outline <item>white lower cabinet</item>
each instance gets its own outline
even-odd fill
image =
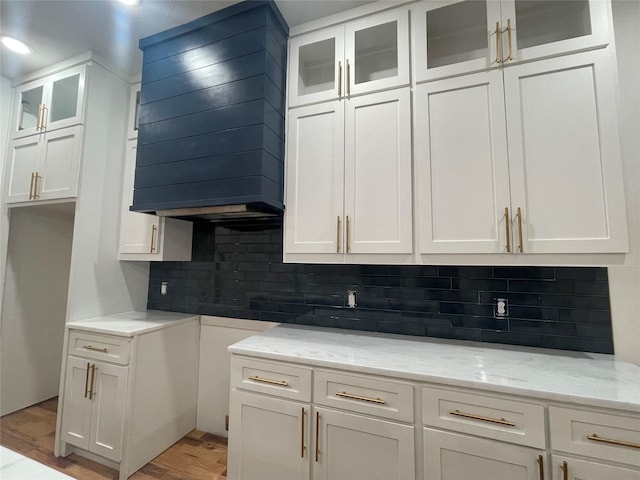
[[[600,463],[573,458],[556,455],[552,455],[552,478],[555,480],[636,480],[640,479],[640,472],[637,468],[633,470],[630,468],[608,465]]]
[[[99,362],[87,361],[86,359],[70,356],[67,361],[67,372],[63,415],[64,419],[62,437],[64,441],[71,443],[91,452],[117,462],[121,460],[123,439],[125,406],[127,390],[128,367]]]
[[[182,316],[177,325],[167,321],[166,317],[153,331],[138,333],[129,332],[104,334],[76,327],[67,329],[65,342],[67,355],[63,363],[55,452],[56,456],[66,456],[74,452],[119,470],[119,480],[124,480],[156,456],[195,428],[197,396],[199,318]],[[121,325],[127,323],[119,318],[115,322]]]
[[[424,445],[425,479],[436,480],[542,480],[549,477],[544,474],[546,454],[544,450],[538,450],[496,441],[424,428]]]
[[[257,351],[256,356],[232,355],[228,479],[234,480],[640,480],[640,415],[636,412],[578,407],[537,396],[512,395],[450,385],[451,380],[443,376],[443,383],[424,383],[399,377],[359,373],[360,366],[337,364],[335,369],[309,365],[304,357],[295,358],[300,363],[278,362],[261,358]],[[359,359],[357,349],[352,356]]]
[[[414,426],[391,421],[386,418],[396,416],[398,409],[406,417],[405,408],[413,419],[412,395],[397,408],[395,398],[403,398],[407,383],[388,382],[384,385],[373,377],[321,371],[313,388],[310,382],[312,371],[305,367],[233,356],[232,361],[231,396],[228,465],[228,478],[232,480],[322,480],[346,479],[353,480],[415,480],[415,465]],[[327,389],[321,387],[328,382],[339,385],[339,391],[330,394],[341,402],[341,410],[319,406],[326,402]],[[384,387],[383,399],[371,388]],[[355,414],[364,408],[373,415]],[[387,399],[394,406],[390,409],[387,405]],[[400,394],[394,390],[400,385]]]
[[[309,425],[310,405],[251,393],[234,390],[231,394],[230,426],[228,472],[229,478],[245,480],[289,480],[308,479],[310,472],[310,432]]]
[[[414,443],[414,427],[384,420],[321,408],[316,408],[314,417],[317,442],[314,466],[313,465],[314,480],[348,479],[353,480],[413,480],[415,476]]]

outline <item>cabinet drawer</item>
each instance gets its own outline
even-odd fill
[[[314,378],[314,403],[391,419],[406,422],[413,422],[413,385],[406,383],[360,375],[352,375],[329,371],[316,370]]]
[[[69,338],[68,353],[72,355],[95,359],[125,365],[129,363],[130,341],[128,338],[110,336],[98,334],[94,334],[78,331],[71,331]]]
[[[545,430],[544,407],[541,405],[475,393],[429,387],[423,387],[422,410],[424,424],[503,441],[538,448],[545,448]]]
[[[577,410],[550,405],[549,409],[551,446],[553,450],[634,465],[640,465],[640,415],[636,414],[620,415],[595,411]]]
[[[231,388],[238,388],[287,398],[301,401],[310,402],[311,398],[311,369],[294,365],[232,356],[231,365]]]

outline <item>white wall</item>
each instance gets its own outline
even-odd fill
[[[230,355],[227,350],[228,346],[277,325],[277,323],[206,316],[201,316],[201,323],[198,395],[196,429],[226,437],[225,424],[225,415],[229,413],[230,371]]]
[[[619,77],[619,118],[621,151],[622,155],[630,242],[630,252],[626,255],[624,265],[608,267],[615,354],[621,359],[640,365],[640,53],[640,2],[633,0],[614,0],[612,4]]]
[[[57,395],[63,344],[74,215],[74,202],[44,206],[32,206],[12,209],[11,215],[6,270],[6,285],[0,330],[0,416]]]
[[[8,134],[8,129],[10,116],[10,112],[12,93],[11,81],[6,77],[0,75],[0,153],[1,151],[3,156],[6,149]],[[4,162],[0,162],[0,180],[2,179],[3,167]]]

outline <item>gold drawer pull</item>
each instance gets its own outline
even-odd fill
[[[94,347],[90,345],[84,345],[82,348],[93,351],[105,353],[108,353],[108,348],[102,348]]]
[[[491,423],[494,423],[507,426],[515,426],[516,424],[512,422],[508,421],[503,418],[498,419],[471,414],[462,412],[457,409],[449,412],[450,415],[459,416],[483,421]]]
[[[348,393],[343,391],[344,392],[336,392],[335,395],[340,397],[357,400],[380,404],[384,405],[386,403],[384,400],[377,397],[375,398],[367,397],[351,394]]]
[[[640,449],[640,444],[632,442],[618,440],[601,437],[595,434],[586,436],[587,439],[593,441],[622,446],[633,448]]]
[[[289,386],[287,382],[285,381],[273,380],[264,378],[257,376],[251,376],[248,380],[270,384],[282,386],[286,386],[285,387]]]

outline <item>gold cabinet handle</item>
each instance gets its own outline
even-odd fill
[[[346,69],[347,73],[346,78],[346,88],[347,96],[350,96],[350,64],[348,58],[346,61]]]
[[[44,104],[40,103],[38,107],[38,112],[36,126],[36,131],[38,131],[42,129],[43,118]]]
[[[31,200],[34,198],[33,193],[33,188],[35,172],[32,172],[30,181],[29,196],[29,200]]]
[[[350,223],[349,216],[346,216],[346,253],[349,253],[350,251],[350,232],[349,234],[350,227]]]
[[[499,24],[499,22],[496,22],[496,28],[495,32],[496,38],[496,54],[495,63],[499,64],[500,62],[500,49],[501,51],[500,44],[501,32]]]
[[[519,233],[519,252],[523,254],[523,244],[522,223],[522,216],[521,209],[519,206],[517,209],[518,233]]]
[[[336,251],[338,253],[340,253],[340,227],[341,221],[340,216],[337,216],[337,223],[336,242],[336,246],[337,244]]]
[[[316,411],[316,418],[315,439],[315,462],[319,462],[319,429],[320,413]]]
[[[305,443],[304,445],[305,437],[305,418],[306,412],[304,407],[302,407],[302,414],[301,419],[302,417],[301,426],[301,457],[304,458],[305,448]]]
[[[588,440],[598,442],[627,447],[638,449],[640,449],[640,444],[637,443],[601,437],[595,434],[593,434],[586,437]]]
[[[32,199],[39,199],[40,195],[38,193],[38,179],[42,178],[38,173],[37,171],[33,173],[33,194]]]
[[[89,399],[91,400],[96,397],[95,396],[96,392],[94,391],[95,371],[98,369],[94,363],[91,367],[92,371],[91,376],[91,385],[89,393]]]
[[[562,465],[560,467],[563,473],[563,477],[562,475],[563,480],[568,480],[568,465],[566,461],[563,461]]]
[[[543,455],[538,455],[537,462],[539,466],[539,480],[545,480],[544,475],[544,460]]]
[[[42,111],[41,130],[45,130],[47,126],[46,119],[47,121],[47,116],[46,112],[48,111],[48,106],[47,108],[46,104],[42,104]]]
[[[152,225],[151,240],[150,249],[150,253],[155,253],[156,247],[155,242],[156,244],[156,239],[157,227],[156,225]]]
[[[86,372],[85,377],[85,389],[84,398],[88,398],[87,397],[89,393],[88,382],[89,384],[89,376],[90,362],[87,362]]]
[[[505,30],[507,31],[508,37],[508,57],[503,62],[508,60],[512,60],[513,59],[512,54],[512,34],[511,23],[510,19],[507,19],[507,26]]]
[[[449,414],[452,415],[478,420],[486,422],[499,424],[502,425],[514,427],[516,424],[512,422],[508,421],[503,418],[498,419],[494,418],[481,416],[473,414],[462,412],[456,409],[457,410],[450,411]]]
[[[288,387],[288,383],[286,381],[282,381],[263,378],[258,376],[252,376],[248,379],[253,381],[258,382],[276,385]]]
[[[108,353],[108,348],[102,348],[94,347],[91,345],[83,345],[83,349],[99,352],[106,353]]]
[[[351,394],[348,393],[343,391],[344,392],[336,392],[335,395],[340,397],[357,400],[385,405],[386,401],[377,397],[375,398],[362,396]]]
[[[506,251],[507,253],[511,253],[510,231],[510,225],[509,208],[505,206],[505,211],[504,215],[505,217],[506,239]]]
[[[342,97],[342,65],[340,60],[338,63],[338,96],[339,98]]]

